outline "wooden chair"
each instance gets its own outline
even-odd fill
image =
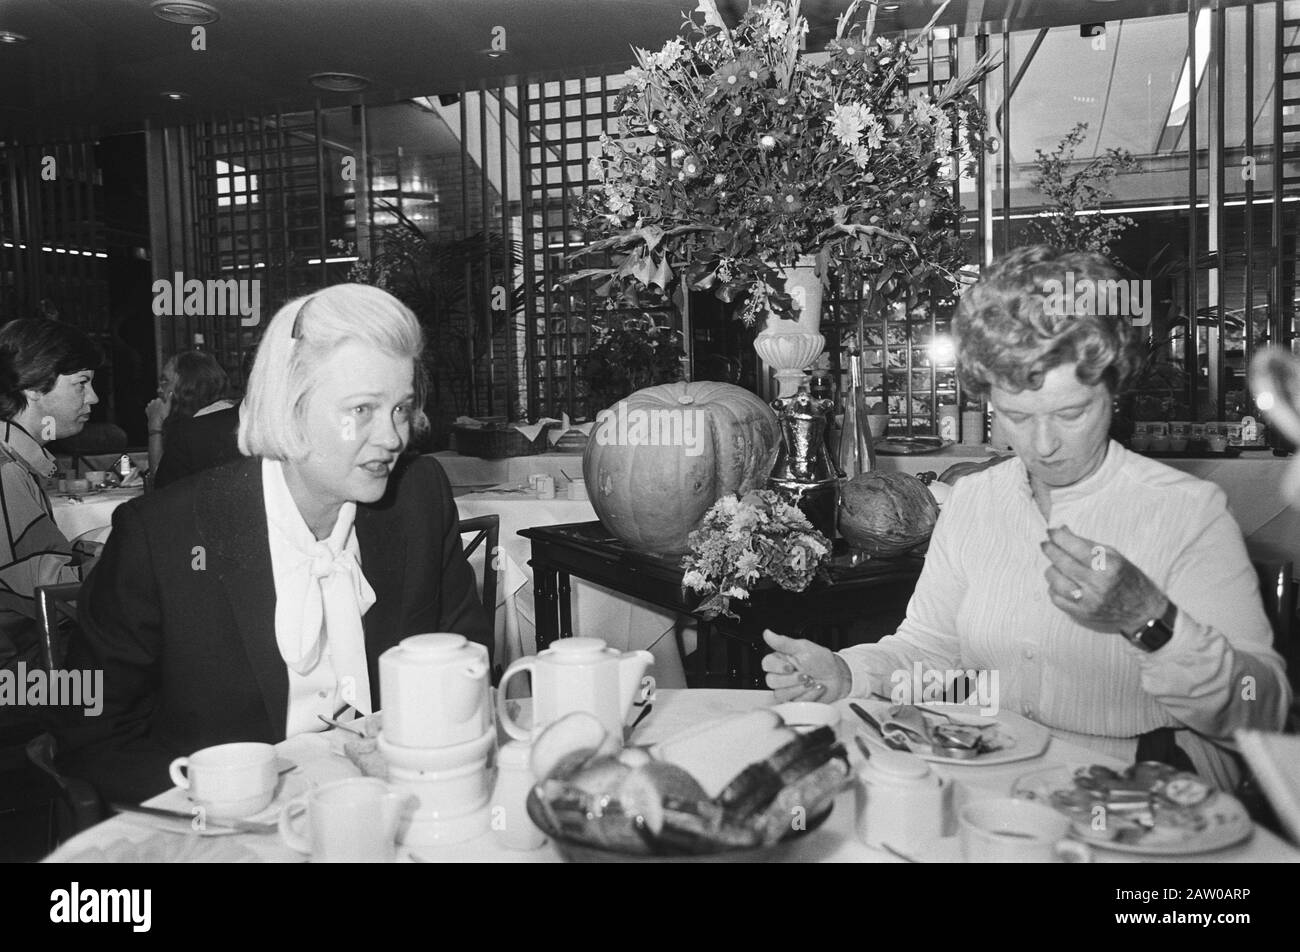
[[[43,733],[26,744],[27,759],[37,768],[52,780],[58,793],[52,804],[51,829],[51,847],[98,823],[104,816],[103,804],[93,786],[86,781],[62,775],[56,767],[57,741],[50,733]],[[75,622],[76,600],[81,588],[81,583],[64,583],[38,587],[35,592],[41,639],[41,660],[48,673],[62,667],[67,647],[62,624],[65,618]]]
[[[497,559],[500,516],[494,513],[460,520],[459,526],[465,558],[473,563],[474,554],[481,549],[483,561],[480,598],[488,617],[490,630],[495,637],[497,581]],[[493,670],[493,685],[498,682],[503,669],[498,663]],[[469,540],[464,536],[473,536]]]

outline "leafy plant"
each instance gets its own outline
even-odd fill
[[[1079,122],[1050,154],[1036,149],[1036,173],[1031,179],[1033,186],[1044,194],[1048,202],[1048,213],[1031,221],[1029,229],[1035,240],[1058,248],[1097,252],[1110,257],[1112,243],[1135,222],[1129,217],[1098,214],[1104,201],[1112,196],[1111,184],[1117,175],[1126,171],[1143,171],[1139,162],[1128,150],[1111,148],[1076,170],[1075,153],[1086,137],[1088,122]]]
[[[598,412],[639,389],[680,379],[685,352],[682,345],[682,333],[668,326],[656,324],[652,315],[624,315],[607,311],[593,319],[591,344],[585,357],[584,371],[588,386],[590,416],[594,418]]]
[[[612,253],[612,265],[582,270],[567,279],[597,278],[600,292],[629,298],[640,290],[706,290],[725,302],[744,301],[740,314],[746,325],[769,313],[793,318],[792,302],[779,269],[815,254],[821,270],[852,265],[887,302],[950,294],[966,255],[955,229],[962,210],[953,197],[952,178],[971,167],[984,142],[985,117],[971,88],[996,64],[986,55],[934,95],[909,88],[915,42],[874,36],[875,3],[864,22],[853,22],[861,0],[854,0],[841,17],[824,57],[800,54],[807,25],[797,0],[753,3],[733,30],[726,27],[713,0],[701,0],[702,23],[687,17],[681,33],[657,52],[640,51],[618,99],[618,135],[603,138],[590,170],[598,182],[584,197],[579,220],[597,239],[579,254]]]

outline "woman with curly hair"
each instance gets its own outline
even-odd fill
[[[1239,527],[1229,513],[1221,488],[1129,451],[1108,437],[1114,402],[1136,373],[1135,334],[1113,266],[1099,255],[1035,247],[1018,249],[994,264],[962,298],[956,321],[959,373],[968,392],[987,399],[1002,422],[1016,456],[1008,462],[961,479],[941,512],[907,616],[895,635],[837,652],[768,632],[767,681],[780,700],[836,698],[877,693],[888,696],[917,661],[932,671],[997,671],[1000,706],[1047,726],[1053,734],[1124,760],[1163,760],[1231,789],[1240,777],[1231,737],[1237,728],[1281,729],[1289,703],[1289,689]]]
[[[159,381],[158,396],[147,404],[149,463],[150,472],[158,476],[165,447],[165,440],[178,422],[230,409],[236,404],[228,398],[229,382],[227,374],[215,358],[205,352],[189,350],[177,353],[165,363]]]

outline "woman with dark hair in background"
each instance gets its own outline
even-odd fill
[[[229,398],[229,379],[221,365],[209,354],[192,350],[178,353],[166,362],[160,376],[158,394],[146,407],[148,422],[149,470],[155,477],[156,487],[161,461],[165,455],[165,438],[178,422],[230,409],[236,404]]]
[[[0,667],[16,670],[20,661],[35,666],[41,648],[33,593],[39,586],[79,581],[98,545],[88,543],[74,547],[55,524],[43,481],[55,471],[55,460],[44,447],[50,441],[79,434],[98,400],[92,381],[102,358],[97,346],[76,327],[40,318],[12,321],[0,329],[0,524]],[[0,705],[0,739],[19,740],[10,734],[25,727],[14,712],[26,709]]]

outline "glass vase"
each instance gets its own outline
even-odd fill
[[[837,458],[838,467],[846,480],[856,476],[876,469],[876,459],[869,425],[865,391],[862,380],[860,354],[854,353],[848,356],[849,376],[849,385],[844,394],[844,413]]]

